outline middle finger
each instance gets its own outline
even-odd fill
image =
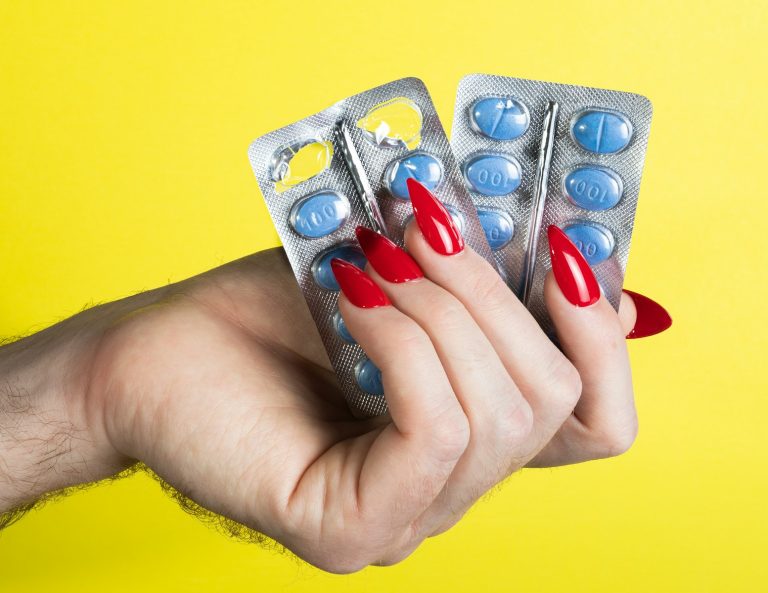
[[[469,421],[470,443],[459,464],[441,493],[418,523],[418,531],[423,536],[431,533],[440,525],[458,520],[457,509],[461,511],[505,476],[513,459],[519,459],[516,465],[522,465],[527,458],[529,434],[532,426],[532,411],[487,338],[463,304],[447,291],[423,276],[418,266],[410,256],[387,239],[371,230],[360,227],[356,234],[372,268],[367,271],[397,308],[420,325],[430,338],[453,389]]]

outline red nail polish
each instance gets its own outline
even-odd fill
[[[385,280],[395,283],[402,283],[424,277],[420,268],[410,255],[386,237],[366,227],[358,226],[355,231],[358,241],[370,264]]]
[[[451,216],[439,200],[425,187],[413,178],[408,178],[406,182],[416,221],[423,235],[432,248],[437,252],[443,255],[454,255],[464,250],[464,241]]]
[[[593,304],[600,299],[600,289],[594,274],[582,254],[561,229],[551,224],[548,228],[548,237],[552,267],[555,279],[563,294],[569,302],[578,307],[585,307]]]
[[[330,262],[335,277],[342,291],[352,304],[361,308],[373,308],[390,305],[391,303],[379,286],[363,271],[357,267],[341,259],[335,258]]]
[[[645,296],[630,290],[624,289],[623,291],[632,297],[637,313],[636,321],[634,327],[625,338],[630,339],[636,339],[651,336],[662,332],[669,328],[672,324],[672,320],[668,312],[660,305],[651,299]]]

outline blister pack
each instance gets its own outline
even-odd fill
[[[493,263],[491,252],[427,89],[418,78],[401,79],[342,100],[324,111],[255,139],[249,147],[249,160],[289,260],[352,411],[361,416],[378,415],[387,410],[380,373],[347,330],[337,308],[339,287],[331,269],[330,261],[336,257],[363,268],[367,262],[355,240],[354,230],[358,224],[375,229],[402,246],[404,228],[412,213],[406,181],[413,177],[435,193],[454,217],[468,245]]]
[[[546,230],[549,225],[558,225],[578,247],[594,271],[604,295],[618,309],[628,255],[652,113],[651,102],[638,94],[474,73],[460,80],[450,143],[503,277],[549,334],[552,330],[543,299],[543,281],[550,266]]]

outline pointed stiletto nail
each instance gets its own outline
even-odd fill
[[[598,301],[600,297],[600,289],[594,274],[582,254],[561,229],[551,224],[548,228],[548,236],[552,268],[555,279],[563,294],[569,302],[578,307],[590,306]]]
[[[331,261],[331,266],[335,277],[342,291],[352,304],[361,308],[373,308],[390,305],[391,303],[379,286],[363,271],[346,261],[336,258]]]
[[[358,226],[355,231],[359,243],[369,262],[379,275],[389,282],[398,283],[406,282],[424,277],[420,268],[410,255],[386,237],[366,227]]]
[[[661,305],[649,298],[643,295],[624,288],[623,292],[627,293],[633,300],[637,313],[635,325],[626,337],[628,339],[636,339],[651,336],[662,332],[669,328],[672,324],[672,320],[669,314]]]
[[[464,250],[464,242],[460,232],[449,213],[440,201],[425,187],[413,178],[408,178],[406,182],[415,218],[423,235],[433,250],[443,255],[454,255]]]

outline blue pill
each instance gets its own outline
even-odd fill
[[[497,251],[506,246],[512,239],[514,232],[514,226],[513,221],[507,213],[496,210],[490,210],[478,209],[477,214],[487,240],[492,250]]]
[[[591,265],[596,265],[608,259],[611,255],[615,246],[614,236],[609,229],[597,223],[584,221],[586,222],[577,222],[569,224],[563,229],[566,234],[584,256],[587,262]]]
[[[600,110],[588,110],[576,115],[572,123],[572,134],[575,141],[583,148],[593,153],[604,154],[615,153],[625,148],[631,140],[633,129],[631,124],[627,117],[620,113]]]
[[[367,261],[362,251],[353,245],[349,244],[343,244],[332,248],[323,252],[316,258],[311,267],[311,271],[315,280],[318,285],[327,290],[336,291],[340,289],[332,270],[331,261],[337,258],[348,262],[362,269],[366,266]]]
[[[521,171],[519,163],[510,157],[496,154],[480,154],[467,161],[464,167],[464,176],[473,190],[485,196],[502,196],[507,195],[516,190],[521,185]]]
[[[355,377],[358,384],[361,389],[366,392],[373,395],[383,395],[384,391],[382,381],[381,372],[369,358],[364,358],[359,361],[355,367]]]
[[[350,213],[350,204],[346,197],[336,192],[327,190],[312,194],[296,202],[290,211],[289,222],[296,232],[307,238],[318,238],[331,234],[343,225]]]
[[[346,342],[351,344],[355,344],[357,342],[349,332],[341,315],[340,311],[336,310],[332,317],[332,323],[335,330],[340,337]]]
[[[614,171],[605,167],[589,166],[582,166],[568,173],[564,180],[564,190],[567,197],[576,205],[584,209],[592,211],[599,211],[611,208],[617,204],[623,195],[623,183],[621,177]]]
[[[435,190],[442,180],[443,176],[443,166],[437,158],[427,153],[417,152],[406,156],[390,164],[385,171],[385,185],[393,196],[400,199],[410,200],[407,185],[407,178],[414,178],[431,191]]]
[[[470,122],[473,129],[483,135],[496,140],[510,140],[520,137],[529,128],[530,118],[528,110],[524,104],[512,98],[495,96],[481,99],[475,102],[470,109]]]

